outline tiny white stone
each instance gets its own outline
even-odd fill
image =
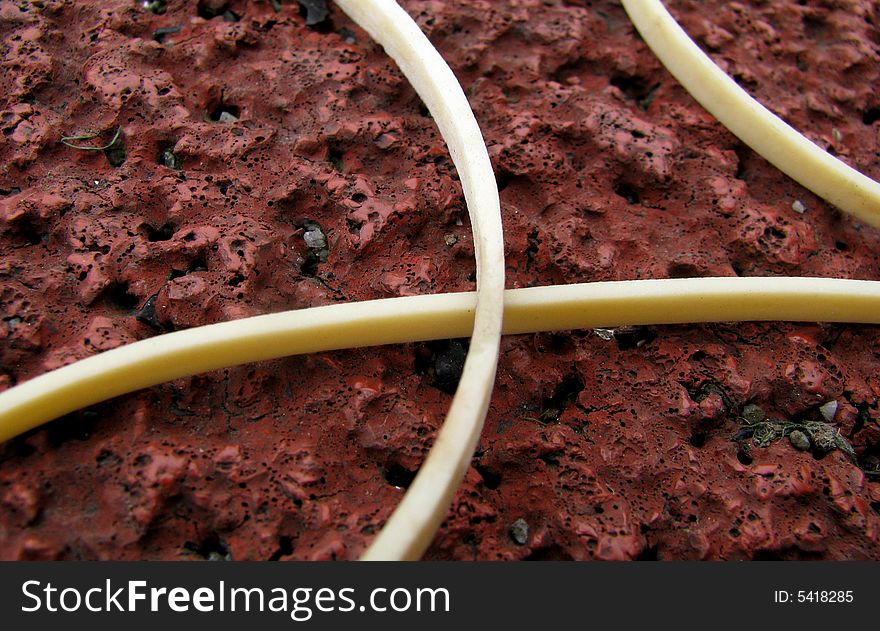
[[[832,128],[832,136],[835,142],[840,142],[843,140],[843,136],[841,132],[836,128]]]
[[[319,230],[308,230],[304,233],[303,237],[306,243],[310,248],[317,249],[326,248],[326,239],[323,233]]]
[[[235,116],[229,112],[223,111],[218,118],[218,122],[225,123],[233,123],[238,121],[239,119]]]
[[[800,214],[804,213],[806,209],[805,205],[799,200],[795,200],[792,204],[792,209],[796,212]]]
[[[838,402],[835,400],[831,400],[822,405],[819,409],[824,419],[829,422],[833,420],[836,414],[838,407]]]
[[[515,543],[519,545],[524,545],[528,542],[529,528],[528,524],[524,519],[519,518],[510,526],[510,534]]]
[[[613,339],[615,334],[614,329],[596,328],[592,330],[597,336],[606,341],[609,341]]]

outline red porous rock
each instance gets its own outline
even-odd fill
[[[252,315],[349,301],[474,289],[474,246],[458,177],[434,122],[411,87],[382,49],[333,6],[328,20],[310,27],[295,1],[178,2],[154,12],[131,0],[0,3],[3,55],[0,65],[0,390],[106,349],[172,331]],[[429,559],[880,559],[880,462],[880,330],[873,326],[770,322],[554,332],[504,337],[491,409],[471,467],[429,551]],[[644,278],[794,275],[880,280],[880,232],[836,210],[767,164],[696,104],[639,39],[618,1],[403,1],[460,79],[483,131],[501,191],[508,287]],[[364,551],[402,497],[444,420],[466,342],[446,341],[298,356],[179,379],[84,409],[0,445],[0,559],[355,559]],[[703,49],[754,96],[825,149],[875,179],[880,177],[880,16],[876,2],[673,0],[666,4]],[[745,412],[793,423],[822,422],[819,407],[833,399],[839,407],[828,425],[853,447],[855,459],[841,449],[800,451],[786,438],[760,446],[742,434]]]

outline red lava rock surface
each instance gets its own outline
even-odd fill
[[[3,55],[0,158],[0,389],[95,353],[160,333],[257,314],[348,301],[474,288],[473,244],[457,177],[441,138],[417,96],[382,50],[335,8],[328,21],[309,28],[294,1],[171,1],[160,15],[131,0],[18,2],[0,3]],[[867,474],[880,457],[878,327],[780,323],[730,324],[527,334],[503,339],[496,389],[480,448],[427,559],[880,559],[880,480]],[[408,1],[403,3],[457,72],[483,129],[501,188],[509,287],[637,278],[792,275],[880,279],[880,232],[841,214],[762,161],[691,100],[638,38],[620,5],[612,1]],[[359,556],[399,501],[445,416],[461,344],[438,342],[294,357],[182,379],[91,407],[0,446],[0,557],[7,559],[352,559]],[[874,1],[701,1],[675,0],[668,6],[705,50],[755,96],[823,147],[875,179],[880,177],[880,15]],[[772,419],[806,422],[830,399],[839,402],[832,426],[854,446],[860,468],[840,448],[824,454],[796,450],[786,438],[761,447],[737,436],[746,405],[757,405]],[[68,148],[61,137],[101,133],[72,144],[106,146],[119,128],[119,140],[105,152]]]

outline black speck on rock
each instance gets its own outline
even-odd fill
[[[467,353],[464,343],[457,340],[450,340],[447,346],[435,354],[434,360],[435,386],[446,393],[454,394],[460,379]]]
[[[326,0],[299,0],[301,11],[305,13],[306,21],[306,26],[315,26],[324,22],[329,15],[329,11]]]
[[[159,332],[164,332],[164,328],[158,319],[155,307],[155,302],[159,294],[155,294],[149,298],[141,309],[136,314],[136,320],[149,326]]]

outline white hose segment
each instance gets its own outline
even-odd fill
[[[34,378],[0,394],[0,443],[74,410],[139,389],[205,371],[292,355],[357,347],[463,337],[471,330],[478,294],[470,292],[418,296],[339,304],[252,317],[161,335],[107,351]],[[793,321],[863,323],[880,324],[880,282],[802,277],[722,277],[712,278],[615,281],[506,290],[503,334],[636,325],[742,321]]]
[[[699,103],[737,137],[776,167],[805,187],[835,206],[876,227],[880,227],[880,184],[860,173],[814,144],[754,99],[723,71],[692,41],[659,0],[621,0],[626,12],[646,43],[667,69]]]
[[[499,349],[503,311],[504,271],[504,247],[499,196],[487,149],[475,117],[455,76],[438,52],[407,13],[392,0],[336,0],[336,4],[385,49],[413,86],[432,115],[446,143],[459,175],[471,221],[476,259],[477,301],[469,348],[460,381],[446,418],[427,457],[401,503],[364,555],[363,559],[418,559],[425,550],[443,519],[454,494],[465,474],[481,433],[493,389]]]

